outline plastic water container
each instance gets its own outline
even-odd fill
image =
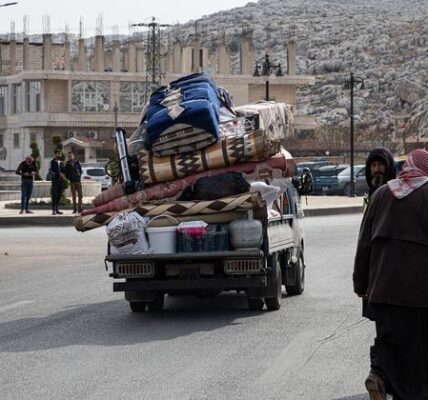
[[[203,221],[186,221],[188,222],[183,222],[179,224],[177,228],[177,232],[180,233],[186,234],[192,237],[203,237],[206,233],[208,224]]]
[[[160,215],[151,219],[147,226],[146,231],[148,236],[149,244],[152,253],[157,254],[167,254],[176,252],[176,232],[178,221],[174,218],[168,215]],[[171,226],[159,227],[150,227],[150,223],[161,218],[167,218],[176,225]]]

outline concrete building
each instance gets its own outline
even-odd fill
[[[53,150],[52,136],[61,135],[65,149],[75,151],[79,160],[89,162],[105,159],[112,154],[114,142],[113,133],[116,123],[131,133],[139,124],[139,114],[149,94],[149,88],[144,48],[134,40],[107,42],[101,34],[90,40],[80,39],[70,42],[66,40],[59,43],[49,34],[44,34],[42,43],[34,43],[25,38],[21,41],[12,40],[0,42],[0,168],[13,171],[30,151],[30,142],[37,141],[42,155],[42,177],[46,174]],[[243,55],[241,75],[231,74],[230,57],[225,46],[219,46],[216,54],[210,54],[196,38],[189,46],[183,47],[178,41],[168,46],[170,53],[164,65],[165,71],[164,84],[186,73],[208,71],[212,74],[217,84],[227,88],[233,97],[235,105],[239,105],[264,98],[265,85],[264,78],[251,76],[254,64],[251,45],[247,37],[243,37],[241,49]],[[313,77],[295,75],[295,45],[288,45],[288,75],[281,77],[269,77],[271,99],[294,105],[297,87],[314,83]],[[305,116],[295,116],[295,129],[313,129],[315,125],[314,118]]]

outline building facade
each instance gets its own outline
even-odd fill
[[[113,134],[115,126],[120,126],[131,133],[139,124],[140,112],[150,93],[150,85],[146,71],[144,48],[132,40],[123,42],[113,41],[107,47],[104,36],[96,36],[89,47],[83,38],[73,42],[53,43],[52,35],[44,34],[42,43],[31,43],[27,38],[20,42],[13,40],[0,43],[0,168],[13,171],[22,159],[31,152],[30,143],[37,142],[42,156],[42,174],[46,174],[48,164],[53,152],[53,136],[61,136],[66,150],[71,150],[77,154],[78,159],[84,162],[96,162],[107,158],[112,154],[114,143]],[[251,47],[244,40],[241,55],[242,74],[231,74],[230,58],[225,47],[220,46],[212,55],[195,40],[191,46],[183,47],[178,43],[171,44],[168,49],[167,57],[163,59],[164,84],[186,73],[208,70],[218,85],[225,87],[232,95],[235,104],[239,105],[265,98],[265,77],[252,77],[250,73],[253,64]],[[295,75],[295,43],[288,46],[288,75],[281,77],[269,77],[270,98],[294,105],[296,91],[300,85],[313,84],[313,77]],[[295,129],[312,129],[315,125],[313,117],[295,116]]]

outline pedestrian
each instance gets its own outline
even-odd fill
[[[20,214],[27,213],[33,213],[29,208],[29,204],[31,196],[33,189],[33,185],[34,177],[38,174],[37,166],[34,160],[31,156],[27,156],[24,161],[20,163],[16,171],[16,174],[21,175],[21,205]]]
[[[377,188],[388,182],[390,180],[396,178],[396,171],[393,154],[388,148],[382,147],[377,147],[370,152],[367,158],[365,170],[366,181],[369,187],[369,192],[365,199],[366,204],[368,205],[370,198]]]
[[[428,152],[421,149],[410,152],[399,176],[376,190],[372,197],[360,230],[353,274],[354,291],[360,297],[367,298],[370,305],[374,307],[376,319],[376,338],[370,351],[371,369],[365,384],[371,399],[381,400],[386,399],[386,393],[392,394],[395,400],[417,400],[428,399],[428,271],[427,267],[428,253],[428,213],[425,208],[428,203]]]
[[[375,147],[369,154],[366,161],[365,174],[367,184],[369,188],[369,192],[364,199],[365,206],[367,207],[374,192],[381,186],[396,177],[396,171],[393,154],[388,148],[382,147]],[[362,315],[367,318],[373,321],[375,320],[374,308],[369,305],[366,299],[362,299]]]
[[[63,214],[63,212],[59,211],[59,205],[61,198],[64,186],[64,172],[65,172],[63,163],[61,162],[62,150],[55,150],[55,155],[50,164],[51,183],[52,211],[52,215],[59,214]]]
[[[73,213],[79,212],[80,214],[82,211],[82,188],[81,181],[82,169],[79,161],[75,159],[75,155],[70,151],[68,154],[68,160],[65,166],[65,175],[70,182],[70,188],[72,196],[73,208]],[[76,192],[77,194],[77,204],[76,201]]]

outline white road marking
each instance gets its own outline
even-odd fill
[[[27,301],[22,301],[18,302],[3,306],[0,306],[0,313],[3,312],[8,311],[12,309],[20,307],[34,302],[34,300],[25,300]]]

